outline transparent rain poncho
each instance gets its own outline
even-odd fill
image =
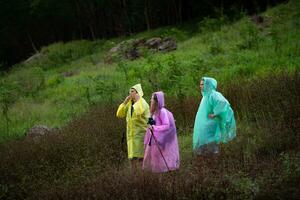
[[[148,127],[144,141],[145,148],[145,152],[143,164],[143,169],[149,171],[157,173],[170,171],[175,170],[179,168],[179,152],[175,122],[173,114],[164,107],[164,96],[163,92],[155,92],[158,100],[158,111],[154,113],[153,118],[155,121],[155,125],[153,125],[153,137],[150,129]]]
[[[220,143],[220,142],[225,143],[233,139],[236,135],[236,125],[233,111],[229,103],[224,96],[220,93],[216,91],[217,85],[217,81],[212,78],[205,77],[201,79],[204,81],[204,88],[202,92],[201,92],[203,97],[200,104],[197,112],[194,126],[193,139],[193,149],[195,153],[201,154],[205,151],[211,151],[208,153],[218,153],[218,148],[216,145]],[[216,117],[212,119],[208,117],[210,114],[214,114]]]
[[[145,134],[147,127],[147,121],[150,115],[149,108],[149,106],[143,97],[143,92],[141,86],[141,84],[137,84],[132,87],[136,90],[140,97],[138,101],[133,104],[132,105],[132,101],[129,101],[126,105],[123,103],[120,105],[117,111],[117,117],[121,118],[126,117],[127,127],[126,132],[128,156],[129,159],[134,158],[143,158],[144,151],[144,147],[143,143]]]

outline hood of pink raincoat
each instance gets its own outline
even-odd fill
[[[158,109],[160,109],[164,107],[165,106],[164,101],[164,93],[161,91],[153,93],[157,96],[158,102]]]

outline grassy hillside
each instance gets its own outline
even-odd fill
[[[129,38],[119,38],[111,40],[87,41],[76,41],[64,44],[59,43],[43,48],[39,57],[26,64],[20,64],[7,74],[1,76],[1,105],[8,105],[7,115],[9,119],[9,126],[8,131],[5,117],[0,114],[0,140],[22,137],[28,128],[36,124],[43,124],[53,127],[59,127],[88,109],[89,105],[110,102],[121,102],[129,87],[137,82],[142,82],[147,98],[153,90],[163,89],[170,96],[198,96],[197,84],[200,77],[204,75],[215,76],[221,87],[228,85],[232,80],[262,78],[271,73],[279,73],[283,71],[292,72],[299,68],[300,55],[299,4],[296,0],[289,3],[273,8],[262,14],[265,22],[257,25],[250,20],[248,16],[233,24],[221,19],[207,19],[198,23],[184,27],[168,27],[138,34]],[[178,42],[178,50],[168,53],[154,53],[146,51],[143,58],[132,61],[125,60],[116,55],[111,58],[113,62],[107,63],[109,49],[115,46],[120,42],[134,38],[149,38],[155,36],[164,37],[168,36],[176,38]],[[126,72],[128,80],[124,80]]]
[[[39,56],[26,64],[20,64],[7,74],[1,75],[0,88],[2,113],[0,123],[1,142],[0,147],[0,198],[7,199],[207,199],[295,199],[299,196],[300,164],[299,142],[300,84],[299,62],[300,58],[300,2],[295,0],[271,9],[261,14],[264,18],[264,22],[259,24],[253,23],[247,15],[239,21],[231,23],[223,19],[207,19],[191,26],[167,27],[139,34],[126,38],[96,41],[76,41],[64,44],[58,43],[44,48]],[[129,87],[138,82],[142,82],[147,101],[153,91],[161,89],[167,94],[166,105],[174,114],[178,131],[180,147],[181,167],[178,172],[157,177],[149,174],[133,178],[129,173],[125,145],[121,143],[121,135],[125,127],[124,121],[116,119],[115,112],[119,103],[124,99]],[[228,144],[222,145],[220,158],[194,158],[191,149],[192,129],[199,101],[198,80],[203,76],[212,76],[216,78],[221,91],[231,103],[237,120],[238,132],[237,138]],[[144,57],[133,61],[125,60],[119,55],[108,56],[108,51],[122,41],[137,38],[148,38],[157,36],[177,38],[178,50],[167,53],[154,53],[144,49]],[[12,140],[16,138],[22,138],[26,130],[36,124],[43,124],[53,127],[61,127],[56,132],[37,140],[26,139]]]

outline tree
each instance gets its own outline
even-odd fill
[[[233,17],[240,16],[241,9],[245,13],[249,14],[264,10],[269,4],[273,5],[285,0],[257,0],[253,1],[239,0],[238,1],[230,0],[227,1],[221,0],[117,0],[17,0],[0,0],[0,63],[2,63],[7,67],[20,61],[38,51],[43,46],[56,42],[61,42],[78,39],[92,39],[109,38],[126,35],[163,26],[177,24],[193,19],[200,20],[206,17],[222,17],[226,15]]]

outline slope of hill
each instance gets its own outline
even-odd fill
[[[59,43],[43,48],[40,54],[30,61],[15,66],[13,70],[1,77],[1,102],[3,113],[0,117],[0,136],[1,140],[23,136],[27,129],[37,124],[43,124],[53,127],[59,127],[86,110],[89,105],[115,101],[121,101],[129,87],[137,82],[141,82],[148,98],[152,91],[160,89],[164,90],[168,96],[197,96],[197,82],[201,76],[208,75],[216,77],[220,82],[220,86],[227,85],[231,80],[248,79],[256,77],[264,77],[271,73],[279,73],[283,71],[292,72],[299,68],[300,55],[299,4],[296,0],[289,3],[281,5],[262,14],[263,21],[253,20],[246,16],[239,21],[231,24],[223,19],[207,19],[187,28],[166,27],[149,32],[141,33],[130,38],[118,38],[113,40],[87,41],[76,41],[64,44]],[[178,42],[178,50],[168,53],[155,53],[141,48],[142,58],[132,61],[124,59],[120,54],[109,56],[108,50],[122,41],[129,41],[129,39],[157,37],[174,37]]]
[[[253,21],[246,16],[238,22],[230,23],[223,19],[207,19],[189,28],[177,27],[167,27],[139,34],[131,37],[97,41],[76,41],[64,44],[59,43],[43,48],[41,53],[25,63],[20,64],[7,74],[1,75],[0,88],[0,103],[2,111],[0,118],[0,199],[7,199],[295,199],[299,198],[300,162],[299,144],[300,82],[299,64],[300,58],[300,1],[294,0],[271,9],[261,14],[263,21]],[[137,82],[142,82],[147,100],[153,91],[160,89],[166,92],[168,108],[174,113],[179,137],[181,161],[180,171],[159,176],[147,174],[135,177],[131,176],[127,161],[125,144],[121,144],[121,135],[125,127],[124,121],[116,119],[115,114],[118,103],[122,101],[131,85]],[[221,154],[217,159],[194,157],[191,149],[192,129],[195,115],[199,102],[198,80],[203,76],[214,76],[219,81],[220,89],[230,101],[234,109],[238,128],[237,138],[228,144],[222,145]],[[141,49],[143,57],[132,61],[124,59],[120,54],[108,55],[109,50],[123,41],[128,45],[130,39],[157,37],[176,37],[178,47],[176,51],[165,53]],[[26,130],[36,124],[43,124],[53,127],[60,127],[54,133],[36,140],[23,137]]]

